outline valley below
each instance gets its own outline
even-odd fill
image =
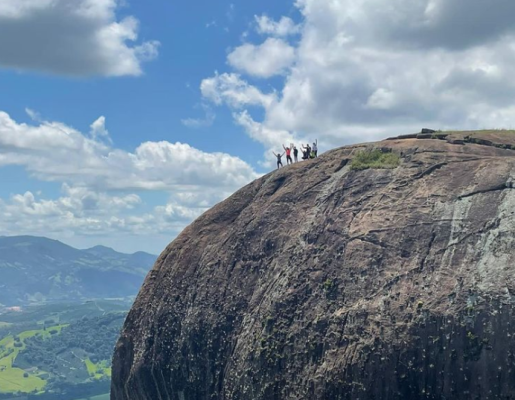
[[[75,400],[90,399],[101,400],[108,398],[111,375],[111,363],[113,348],[131,302],[112,300],[96,300],[82,303],[62,303],[21,307],[0,312],[0,400],[16,399],[23,400]]]
[[[107,247],[99,246],[84,250],[75,249],[61,242],[42,237],[19,236],[15,237],[0,237],[0,400],[104,400],[109,398],[111,375],[111,363],[114,347],[124,320],[145,277],[157,257],[146,253],[123,254]]]

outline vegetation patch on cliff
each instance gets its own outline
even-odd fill
[[[365,150],[358,152],[351,162],[351,169],[354,170],[377,169],[392,169],[397,167],[400,163],[400,158],[397,154],[393,153],[387,153],[383,152],[379,149],[375,149],[371,150]]]

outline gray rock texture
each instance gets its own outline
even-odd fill
[[[255,181],[200,217],[166,248],[151,271],[127,319],[114,354],[112,400],[197,400],[368,399],[515,399],[515,133],[491,131],[406,135],[376,143],[350,146],[330,151],[317,159],[283,168]],[[401,165],[395,169],[354,171],[349,167],[354,154],[365,148],[380,148],[401,155]]]

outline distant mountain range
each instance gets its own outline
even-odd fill
[[[155,262],[157,256],[142,252],[131,254],[124,254],[103,246],[98,246],[84,250],[77,249],[58,241],[41,237],[20,236],[16,237],[0,237],[0,304],[9,306],[54,301],[86,300],[96,298],[112,298],[127,297],[136,295],[147,273]]]

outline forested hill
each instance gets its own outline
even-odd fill
[[[9,306],[45,301],[80,300],[95,298],[109,298],[133,296],[137,293],[146,274],[155,261],[156,256],[141,252],[130,254],[119,253],[112,249],[100,246],[85,250],[79,250],[58,241],[40,237],[20,236],[18,237],[0,237],[0,301],[0,305]]]

